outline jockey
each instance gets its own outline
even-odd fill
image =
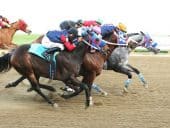
[[[90,32],[89,36],[90,34],[90,39],[92,46],[96,47],[98,49],[95,49],[100,51],[102,47],[104,47],[106,45],[105,41],[100,38],[102,37],[98,35],[97,35],[94,31]],[[93,50],[91,51],[96,51],[92,48]]]
[[[65,47],[67,51],[73,51],[76,47],[77,46],[73,43],[78,40],[74,40],[77,39],[78,33],[77,29],[73,28],[68,29],[70,30],[64,30],[60,31],[56,30],[52,31],[48,31],[44,37],[43,37],[42,41],[42,45],[47,48],[49,49],[47,50],[43,53],[44,58],[45,57],[49,56],[47,55],[53,53],[55,51],[60,51],[64,50]]]
[[[101,26],[100,28],[101,22],[102,21],[97,21],[93,20],[95,21],[91,20],[87,21],[78,20],[76,23],[77,26],[76,26],[78,29],[78,35],[87,38],[85,37],[89,37],[88,40],[89,41],[90,41],[92,45],[92,48],[91,53],[92,51],[95,52],[95,48],[97,50],[102,50],[100,49],[106,45],[106,44],[104,40],[102,40],[101,31]]]
[[[127,32],[127,28],[123,23],[119,23],[117,26],[119,38],[118,44],[123,44],[127,45],[127,39],[128,39],[126,34]]]
[[[0,17],[0,28],[3,28],[10,27],[10,26],[9,22],[7,18],[2,16],[1,14]]]
[[[78,34],[80,37],[84,37],[84,39],[86,39],[91,43],[92,47],[92,48],[91,52],[95,52],[95,48],[100,51],[102,47],[104,47],[106,44],[104,40],[102,40],[102,38],[100,34],[101,33],[101,29],[99,28],[93,28],[91,29],[87,27],[81,27],[79,28],[78,29]]]

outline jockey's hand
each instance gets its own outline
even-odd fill
[[[61,36],[60,38],[63,43],[67,42],[67,40],[66,36],[62,35]]]
[[[78,42],[79,42],[83,41],[83,37],[78,37]]]

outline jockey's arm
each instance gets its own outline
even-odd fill
[[[76,47],[73,43],[69,42],[67,38],[63,35],[61,36],[61,40],[68,51],[73,51],[75,48]]]
[[[74,50],[76,46],[73,44],[69,42],[64,42],[64,46],[66,47],[68,51],[73,51]]]

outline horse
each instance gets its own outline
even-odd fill
[[[46,89],[50,91],[55,91],[54,87],[49,86],[39,83],[39,78],[41,77],[50,78],[49,69],[50,64],[49,60],[48,62],[41,58],[33,54],[29,53],[29,50],[31,46],[30,44],[26,44],[20,46],[13,51],[13,52],[5,54],[4,56],[0,57],[0,72],[8,71],[11,67],[14,67],[16,71],[22,75],[21,79],[19,81],[22,79],[28,79],[31,85],[31,88],[27,90],[30,91],[34,90],[50,104],[55,107],[58,106],[57,104],[52,101],[42,92],[40,88],[42,88]],[[56,71],[56,74],[53,79],[55,80],[59,80],[64,82],[70,81],[76,85],[79,86],[85,90],[86,96],[86,104],[88,107],[89,101],[89,90],[85,83],[80,82],[76,77],[79,74],[81,66],[83,62],[84,54],[88,51],[87,46],[86,44],[81,42],[82,43],[78,43],[76,49],[72,52],[63,51],[58,54],[55,58],[57,62],[56,63],[57,67],[55,73]]]
[[[106,60],[111,54],[112,51],[116,48],[117,38],[117,34],[115,34],[115,31],[114,31],[105,36],[105,40],[112,42],[116,42],[115,43],[111,43],[107,45],[106,46],[107,56],[105,53],[104,55],[98,52],[93,53],[86,52],[85,56],[84,56],[82,64],[81,69],[78,76],[83,76],[82,83],[86,83],[88,86],[90,92],[89,93],[89,104],[86,102],[88,107],[88,104],[92,105],[91,88],[91,86],[95,78],[99,75],[100,75],[103,68],[103,65]],[[14,82],[10,83],[7,86],[6,84],[6,88],[13,87],[15,87],[22,81],[26,78],[25,76],[21,76],[19,79]],[[61,97],[66,98],[70,98],[77,95],[84,90],[83,89],[81,86],[76,92],[69,95],[61,95]],[[71,82],[74,80],[68,80],[63,82],[66,84],[71,83],[70,85],[72,85],[72,83],[75,87],[75,83]],[[41,42],[43,35],[42,35],[35,41]],[[87,96],[86,99],[88,100]],[[88,43],[87,41],[86,43]],[[88,45],[90,45],[89,43]],[[74,79],[76,79],[75,77]]]
[[[136,68],[128,63],[129,54],[136,48],[140,46],[141,46],[149,50],[150,51],[154,52],[155,54],[159,53],[160,49],[155,48],[151,46],[152,47],[145,47],[144,43],[145,44],[146,43],[145,40],[146,36],[145,33],[141,32],[139,33],[135,33],[127,34],[128,38],[127,43],[130,44],[126,47],[124,47],[120,46],[115,49],[104,65],[104,69],[107,70],[112,70],[119,73],[124,74],[128,76],[128,78],[125,82],[123,90],[125,91],[123,92],[128,92],[128,88],[130,84],[132,81],[132,72],[136,73],[138,76],[138,77],[142,83],[145,88],[148,88],[148,86],[147,82],[141,72]]]
[[[13,49],[13,47],[17,47],[17,45],[12,42],[13,37],[16,31],[20,30],[26,33],[30,34],[31,32],[32,31],[28,29],[27,26],[26,22],[20,19],[19,20],[13,23],[11,23],[9,29],[8,27],[0,29],[0,48],[4,49],[8,49],[12,47]]]

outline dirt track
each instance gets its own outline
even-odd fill
[[[130,63],[139,68],[145,77],[148,82],[149,86],[147,90],[143,88],[136,75],[133,75],[133,82],[129,89],[130,92],[127,94],[123,94],[122,91],[124,81],[127,77],[123,75],[116,73],[112,71],[103,71],[102,75],[98,77],[95,81],[96,83],[100,84],[102,88],[106,90],[110,94],[106,97],[102,96],[93,91],[93,97],[95,105],[86,110],[84,108],[84,93],[74,98],[68,100],[64,100],[55,94],[52,98],[59,104],[59,108],[55,109],[51,107],[33,92],[27,93],[26,91],[29,86],[27,85],[22,86],[22,84],[15,88],[5,89],[4,87],[8,82],[16,79],[19,75],[13,70],[9,71],[8,73],[0,74],[0,128],[68,128],[170,128],[170,57],[155,57],[157,56],[150,57],[134,56],[130,58]],[[59,85],[61,86],[61,83],[57,83]],[[55,87],[58,88],[57,84]]]

